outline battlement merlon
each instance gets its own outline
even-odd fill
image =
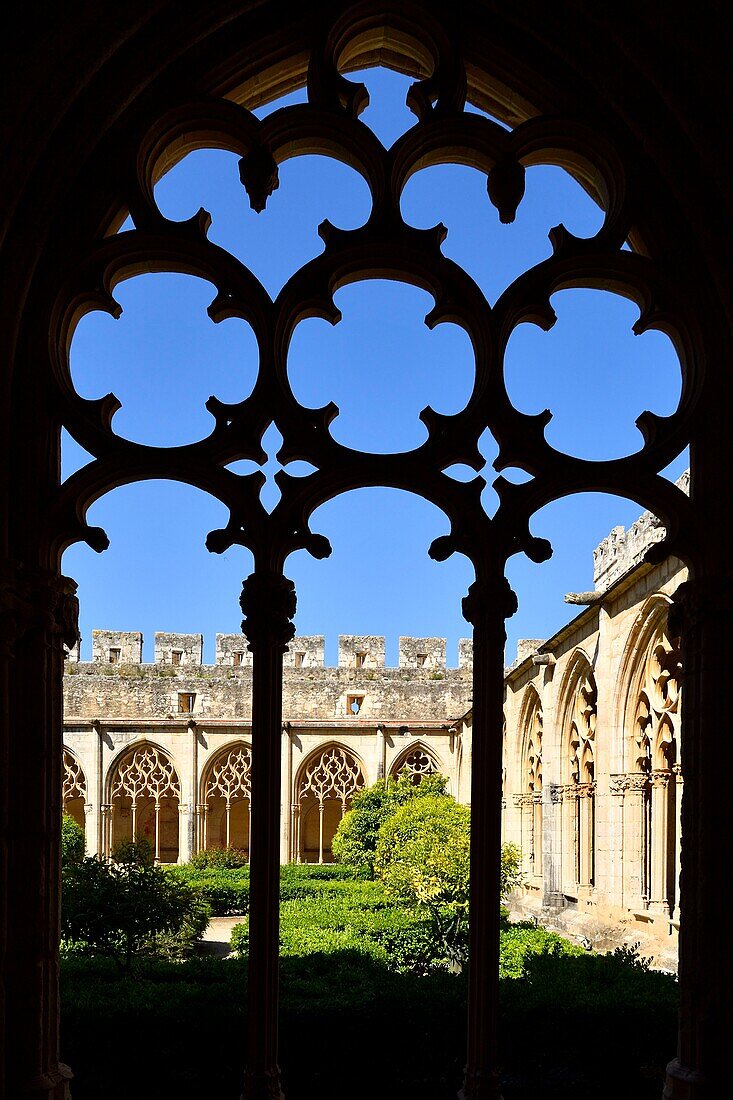
[[[92,662],[114,664],[142,664],[142,656],[143,636],[141,632],[128,632],[101,630],[92,630]]]
[[[658,518],[647,510],[627,529],[621,526],[614,527],[607,537],[594,550],[594,585],[596,591],[605,591],[621,577],[642,562],[649,547],[665,538],[665,528]],[[676,486],[689,495],[690,474],[689,469],[675,482]]]
[[[417,638],[400,636],[399,641],[398,667],[403,668],[441,670],[446,669],[446,639],[437,637]]]
[[[365,636],[339,635],[338,644],[338,668],[357,668],[372,669],[385,667],[385,636]]]
[[[164,664],[185,667],[201,666],[203,657],[203,634],[156,632],[154,636],[154,659],[156,664]]]

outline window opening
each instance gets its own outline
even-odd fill
[[[121,648],[110,648],[108,652],[108,660],[110,664],[116,664],[120,663],[121,653]]]
[[[417,667],[424,667],[427,658],[427,654],[423,653],[418,653],[416,656]]]
[[[305,658],[305,652],[296,652],[294,660],[295,666],[297,668],[302,668],[304,664]]]
[[[239,667],[243,665],[244,657],[244,651],[236,651],[232,653],[233,665],[235,667]]]
[[[365,665],[367,655],[366,652],[357,652],[355,655],[355,663],[357,668],[363,668]]]
[[[192,713],[194,709],[196,697],[196,693],[178,693],[178,713]]]
[[[351,694],[347,696],[347,711],[349,715],[356,716],[362,709],[364,699],[364,695]]]
[[[178,666],[181,664],[183,653],[181,650],[173,650],[171,654],[171,662],[174,666]]]

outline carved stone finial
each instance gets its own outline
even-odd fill
[[[489,199],[499,213],[500,223],[509,224],[514,221],[518,207],[524,195],[525,189],[525,169],[520,163],[512,159],[507,159],[497,163],[488,175],[487,188]]]
[[[258,145],[253,147],[239,162],[240,179],[249,197],[251,208],[259,213],[265,209],[268,197],[279,187],[279,177],[278,166],[270,150],[265,146]]]
[[[240,598],[240,606],[245,617],[242,622],[242,630],[250,642],[250,647],[271,643],[277,645],[284,651],[296,632],[292,620],[296,612],[297,602],[294,583],[281,574],[273,572],[255,572],[244,581]]]

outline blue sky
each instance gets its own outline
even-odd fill
[[[233,319],[214,325],[204,312],[215,294],[212,285],[183,275],[140,276],[116,288],[124,312],[118,321],[98,312],[83,318],[72,344],[72,376],[85,398],[115,392],[124,404],[113,421],[116,432],[133,440],[164,446],[191,442],[208,434],[213,423],[203,404],[212,393],[227,403],[244,399],[254,384],[257,360],[255,337],[245,322]],[[330,429],[342,443],[376,453],[413,448],[426,438],[418,414],[427,404],[444,413],[460,411],[470,394],[474,367],[468,336],[453,324],[428,331],[422,320],[433,304],[428,293],[385,280],[346,287],[335,296],[343,318],[335,328],[315,318],[301,323],[293,338],[288,371],[297,399],[313,408],[334,400],[341,412]],[[193,488],[171,483],[147,483],[116,490],[92,506],[88,520],[107,529],[112,547],[100,557],[83,545],[66,552],[63,569],[78,581],[82,610],[83,656],[89,655],[91,628],[143,630],[146,660],[151,660],[154,630],[204,632],[206,660],[213,660],[214,633],[239,629],[239,585],[252,566],[248,552],[236,548],[219,557],[204,550],[205,534],[227,522],[224,507]],[[301,552],[290,557],[287,571],[298,587],[297,631],[327,635],[327,661],[335,663],[337,634],[386,634],[388,663],[395,663],[399,634],[447,636],[449,663],[456,662],[457,638],[470,634],[459,603],[472,579],[471,565],[460,556],[438,565],[426,556],[430,541],[447,530],[447,520],[431,504],[397,491],[372,489],[351,493],[320,508],[311,526],[330,537],[332,558],[317,563]],[[669,415],[680,397],[680,367],[671,344],[661,333],[631,334],[639,310],[626,300],[596,291],[566,291],[552,298],[559,321],[548,334],[524,324],[511,336],[505,370],[510,397],[521,411],[554,411],[546,435],[553,445],[584,458],[610,458],[633,452],[642,444],[634,419],[645,409]],[[202,206],[213,215],[209,236],[247,264],[273,296],[297,268],[323,249],[316,228],[325,217],[341,229],[362,225],[369,213],[366,183],[352,169],[326,158],[304,157],[288,161],[280,168],[280,185],[262,215],[252,213],[240,184],[236,156],[220,151],[201,151],[186,158],[158,184],[155,195],[165,216],[187,218]],[[466,167],[445,166],[420,172],[409,181],[402,200],[403,217],[414,226],[447,225],[444,253],[463,266],[492,302],[517,275],[550,254],[548,230],[561,222],[578,235],[591,236],[601,224],[602,213],[569,176],[555,167],[535,167],[527,172],[527,191],[514,225],[502,226],[486,195],[486,177]],[[555,503],[534,518],[533,531],[553,541],[555,555],[541,567],[515,557],[508,576],[520,599],[520,611],[508,623],[508,659],[513,658],[517,637],[546,637],[571,616],[562,594],[592,586],[592,550],[614,525],[632,523],[640,511],[635,503],[594,494]],[[358,77],[368,84],[372,102],[363,117],[387,146],[415,121],[404,105],[409,79],[385,70],[372,70]],[[278,435],[272,427],[263,441],[269,456],[263,502],[275,505]],[[483,440],[486,510],[495,509],[491,464],[497,449],[488,433]],[[62,451],[65,477],[89,457],[64,433]],[[687,464],[684,454],[669,469],[677,478]]]

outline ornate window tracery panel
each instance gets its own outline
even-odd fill
[[[64,746],[63,757],[63,774],[62,799],[65,811],[79,824],[81,828],[85,830],[85,813],[87,797],[87,783],[81,764],[70,750]]]
[[[296,851],[299,857],[310,863],[316,860],[321,863],[330,858],[330,845],[339,822],[349,807],[353,796],[365,786],[365,778],[361,768],[355,757],[346,749],[338,745],[331,745],[317,752],[302,766],[296,789]]]
[[[630,675],[626,709],[627,717],[627,753],[631,794],[624,796],[638,804],[633,812],[638,823],[639,842],[638,877],[641,903],[653,911],[675,918],[678,910],[680,841],[677,825],[682,779],[679,762],[681,681],[682,670],[679,640],[670,636],[667,612],[668,604],[655,601],[648,613],[646,623],[628,643],[636,649],[635,662]]]
[[[438,770],[435,760],[423,747],[418,746],[402,754],[394,763],[391,770],[392,776],[396,777],[406,772],[413,784],[418,785],[424,776],[435,774]]]
[[[535,688],[530,684],[526,690],[522,739],[522,773],[524,789],[521,799],[523,828],[522,826],[523,844],[526,848],[530,872],[535,876],[542,876],[542,840],[543,822],[542,801],[543,779],[543,713],[541,700]]]
[[[210,765],[205,778],[201,811],[203,819],[202,830],[202,845],[204,849],[212,847],[235,847],[249,851],[251,824],[250,814],[252,757],[250,748],[242,742],[221,749]]]
[[[567,700],[565,708],[564,749],[563,769],[565,776],[563,796],[563,822],[564,850],[571,856],[574,885],[593,886],[595,879],[595,812],[596,788],[595,765],[595,741],[597,717],[597,687],[592,667],[584,655],[580,654],[574,660],[567,677]]]
[[[107,848],[109,854],[117,841],[145,836],[152,843],[157,861],[173,862],[178,858],[179,806],[181,794],[179,777],[171,760],[165,752],[148,742],[130,748],[116,764],[109,786],[109,803],[110,821]]]

